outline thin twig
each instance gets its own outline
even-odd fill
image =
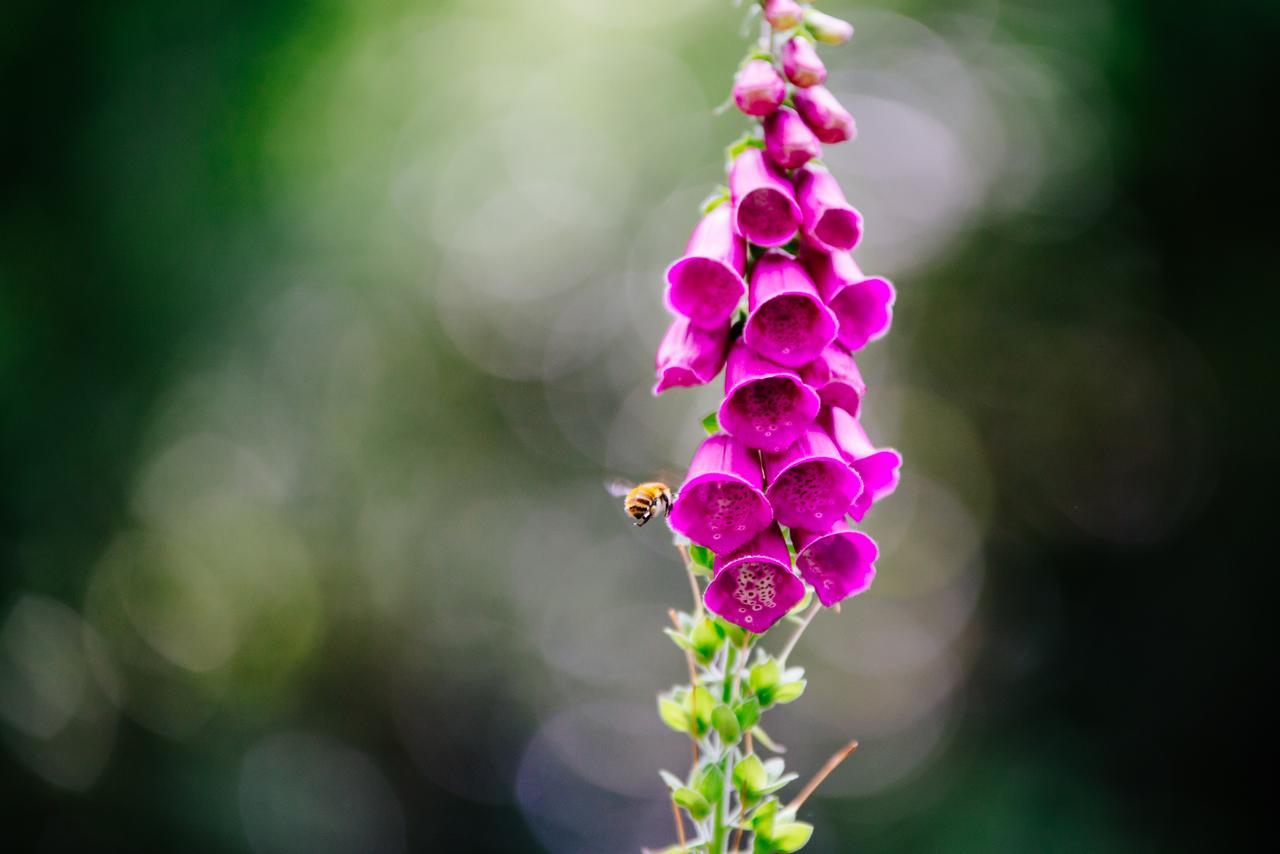
[[[851,739],[848,743],[830,757],[817,773],[785,809],[795,812],[800,807],[825,779],[832,772],[840,765],[842,761],[857,749],[858,745],[857,739]]]
[[[675,822],[680,849],[683,853],[687,848],[686,838],[684,830],[683,823],[678,807],[673,796],[670,799],[673,817]]]
[[[821,607],[821,602],[815,599],[810,609],[802,619],[802,621],[784,647],[778,657],[779,666],[785,668],[786,661],[790,654],[794,649],[800,638]]]
[[[677,548],[682,558],[693,596],[695,611],[695,616],[700,619],[703,615],[703,609],[702,592],[693,569],[692,560],[686,545],[678,544]]]
[[[736,854],[740,850],[740,846],[745,829],[743,825],[739,825],[730,846],[730,851]]]
[[[695,666],[692,651],[684,649],[690,680],[690,704],[691,714],[696,730],[697,714],[697,696],[696,689],[698,685]],[[696,735],[690,734],[692,753],[692,767],[696,769],[699,759],[698,743]],[[675,609],[668,609],[668,616],[678,633],[681,629]]]

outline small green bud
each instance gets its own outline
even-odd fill
[[[724,781],[723,772],[718,764],[707,762],[695,776],[692,785],[709,803],[718,803],[723,793]]]
[[[694,820],[700,820],[706,817],[710,811],[710,805],[706,798],[698,792],[688,788],[679,788],[672,792],[672,798],[678,805],[686,810]]]
[[[757,697],[751,696],[739,702],[734,708],[734,712],[740,727],[744,732],[752,729],[760,719],[761,709]]]
[[[751,804],[758,800],[761,792],[768,784],[767,774],[761,761],[754,753],[737,762],[732,773],[732,779],[734,786],[739,792],[744,803]]]
[[[781,684],[774,689],[772,698],[775,703],[782,704],[786,704],[792,702],[800,697],[803,693],[807,684],[807,680],[801,679],[796,681]]]
[[[742,733],[740,725],[733,711],[727,705],[721,704],[714,708],[712,715],[712,725],[719,734],[724,745],[728,746],[736,744],[741,738]]]
[[[703,618],[694,627],[690,638],[691,648],[700,663],[706,664],[712,660],[723,643],[724,635],[717,627],[715,622],[708,618]]]

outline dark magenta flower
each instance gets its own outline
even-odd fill
[[[793,102],[796,109],[822,143],[833,144],[853,139],[856,135],[856,125],[853,118],[844,108],[830,91],[820,84],[809,87],[797,89],[793,95]]]
[[[811,530],[825,530],[844,516],[863,489],[859,475],[847,463],[830,437],[819,427],[814,426],[807,430],[789,447],[778,453],[765,453],[763,457],[767,498],[772,506],[775,519],[783,525]]]
[[[694,325],[709,329],[719,328],[728,322],[746,290],[743,274],[745,270],[746,250],[744,242],[735,232],[732,221],[732,211],[728,205],[721,204],[706,214],[693,231],[686,246],[684,255],[667,269],[666,302],[671,310],[688,318]]]
[[[841,520],[823,534],[796,529],[791,530],[792,541],[797,551],[796,564],[802,578],[811,585],[823,606],[830,607],[847,598],[863,592],[871,586],[876,574],[874,563],[878,556],[878,547],[869,536],[851,529],[846,520]]]
[[[866,384],[850,352],[838,343],[832,343],[815,360],[800,371],[803,381],[817,392],[824,406],[842,408],[855,417],[858,413],[861,401],[866,392]]]
[[[826,170],[807,166],[797,172],[794,177],[797,202],[801,211],[804,231],[807,237],[830,249],[852,250],[862,237],[862,215],[848,203],[842,190],[834,176]]]
[[[779,246],[790,240],[797,232],[801,216],[792,185],[780,171],[766,159],[763,151],[749,147],[735,158],[730,169],[728,178],[730,190],[734,225],[737,233],[759,246]]]
[[[782,48],[781,57],[784,72],[788,80],[797,87],[806,88],[824,83],[827,76],[827,71],[814,46],[807,38],[797,36],[790,39]]]
[[[769,451],[779,451],[788,446],[812,424],[821,407],[818,395],[803,382],[795,370],[771,362],[759,355],[741,340],[731,346],[725,369],[725,395],[718,412],[719,423],[723,429],[748,447]]]
[[[671,324],[658,349],[655,364],[657,379],[653,392],[656,396],[669,388],[698,386],[709,382],[717,376],[724,365],[729,343],[729,325],[727,320],[719,330],[708,330],[693,326],[686,317],[677,317]]]
[[[804,584],[792,571],[789,551],[777,525],[769,525],[756,537],[731,554],[717,557],[713,565],[714,579],[705,591],[704,601],[708,609],[728,621],[757,634],[765,632],[795,607],[804,597]]]
[[[894,492],[898,485],[903,458],[899,452],[891,448],[878,449],[871,442],[857,419],[841,409],[828,409],[823,416],[824,426],[844,458],[858,474],[863,483],[863,490],[850,507],[849,514],[855,521],[861,522],[874,503]]]
[[[807,27],[817,40],[826,44],[837,45],[847,42],[852,36],[855,29],[852,24],[842,19],[821,12],[809,7],[804,14],[804,20]]]
[[[788,30],[799,24],[804,17],[804,10],[796,0],[765,0],[763,11],[764,16],[771,26],[779,30]]]
[[[883,278],[865,276],[849,253],[841,251],[832,252],[820,247],[806,245],[802,250],[801,257],[816,284],[823,299],[838,319],[838,341],[852,351],[856,351],[887,333],[891,324],[896,293],[891,283]]]
[[[759,354],[776,363],[791,367],[801,367],[816,358],[837,336],[837,320],[834,314],[823,302],[817,288],[802,265],[792,255],[772,249],[757,259],[753,267],[748,295],[749,312],[743,332],[743,340]]]
[[[753,59],[744,64],[736,74],[732,93],[735,103],[742,112],[749,116],[765,116],[777,109],[786,97],[786,84],[771,62],[761,59]]]
[[[765,151],[771,161],[783,169],[798,169],[821,154],[821,145],[819,141],[800,116],[793,109],[783,106],[765,118],[763,125],[764,129]]]
[[[763,493],[759,454],[730,436],[718,434],[707,438],[695,453],[685,480],[672,507],[669,518],[671,527],[694,542],[718,553],[730,552],[753,538],[772,521],[772,511]]]

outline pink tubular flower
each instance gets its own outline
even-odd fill
[[[749,312],[743,332],[743,341],[768,360],[790,367],[799,367],[813,360],[836,338],[837,322],[835,315],[822,301],[817,288],[802,265],[789,254],[772,249],[757,259],[753,268],[748,296]]]
[[[728,322],[746,290],[743,274],[745,270],[746,252],[743,240],[734,232],[731,208],[722,203],[705,215],[691,234],[683,256],[669,267],[666,274],[667,285],[666,300],[671,310],[685,316],[696,326],[715,330]]]
[[[827,71],[814,46],[807,38],[799,36],[790,39],[782,48],[781,56],[784,72],[788,80],[797,87],[806,88],[824,83],[827,76]]]
[[[677,317],[670,326],[658,350],[655,362],[657,381],[652,393],[658,395],[672,387],[693,387],[710,382],[723,368],[728,349],[729,327],[727,319],[719,330],[706,330],[693,326],[687,318]]]
[[[780,246],[795,236],[801,216],[790,182],[768,161],[761,150],[749,147],[735,158],[729,172],[729,183],[734,224],[737,233],[759,246]]]
[[[807,27],[817,40],[826,44],[837,45],[847,42],[852,36],[855,29],[852,24],[842,19],[821,12],[810,7],[804,14],[804,19]]]
[[[779,451],[788,446],[811,425],[821,407],[818,395],[803,383],[795,370],[775,364],[758,355],[741,340],[731,347],[725,370],[725,397],[720,406],[718,416],[721,427],[748,447],[769,451]]]
[[[862,215],[849,204],[835,177],[828,171],[807,166],[794,175],[797,201],[801,210],[805,235],[828,248],[850,250],[856,246],[862,236]]]
[[[818,287],[823,299],[836,316],[839,324],[838,341],[852,351],[856,351],[887,333],[891,324],[896,295],[892,285],[887,279],[865,276],[847,252],[830,252],[820,247],[806,246],[802,249],[802,259]]]
[[[785,82],[771,63],[762,59],[755,59],[747,62],[736,74],[732,93],[735,103],[744,114],[751,116],[764,116],[774,111],[782,103],[786,96],[786,86]]]
[[[812,586],[822,606],[829,607],[847,598],[863,592],[871,586],[876,574],[874,563],[878,556],[878,548],[873,540],[865,534],[852,530],[846,521],[841,520],[824,533],[817,533],[796,529],[791,532],[793,543],[797,551],[796,564],[802,578]]]
[[[779,453],[766,453],[763,458],[767,485],[766,494],[779,524],[810,530],[825,530],[844,516],[864,488],[860,477],[843,458],[832,439],[819,427],[811,427],[787,449]]]
[[[800,602],[804,595],[804,585],[791,569],[791,557],[781,533],[776,525],[770,525],[752,540],[731,554],[717,557],[713,565],[714,579],[704,593],[704,601],[709,610],[732,623],[757,634],[765,632]]]
[[[793,95],[793,101],[796,109],[821,142],[827,144],[832,144],[850,140],[856,137],[856,125],[853,118],[844,108],[830,91],[821,85],[815,85],[808,88],[797,89]]]
[[[804,16],[804,9],[794,0],[765,0],[763,12],[765,18],[773,28],[780,30],[791,29],[801,22]]]
[[[840,409],[829,409],[824,416],[824,426],[842,455],[856,472],[863,482],[863,490],[849,509],[849,515],[856,521],[861,522],[874,503],[893,493],[898,486],[903,459],[900,453],[892,448],[878,449],[871,443],[859,421],[848,413]]]
[[[718,434],[707,438],[695,453],[686,478],[671,509],[669,520],[671,527],[691,540],[718,553],[727,553],[749,541],[772,521],[772,511],[762,491],[762,478],[758,453],[729,436]]]
[[[795,111],[787,107],[782,107],[764,119],[765,151],[769,158],[778,166],[785,169],[797,169],[821,154],[821,146],[817,138]]]
[[[801,370],[802,380],[817,392],[824,406],[842,408],[852,415],[856,416],[867,387],[853,358],[847,349],[837,343],[832,343],[815,360]]]

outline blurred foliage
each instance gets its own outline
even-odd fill
[[[679,465],[699,436],[707,395],[647,396],[649,362],[663,322],[658,285],[741,126],[733,115],[712,116],[744,45],[729,2],[261,2],[46,4],[17,0],[4,8],[0,60],[7,96],[0,205],[0,753],[11,837],[23,851],[629,850],[670,841],[669,808],[652,768],[680,763],[685,745],[652,717],[653,690],[683,677],[662,630],[666,608],[687,594],[661,530],[632,531],[598,485],[606,471],[640,475]],[[900,498],[870,525],[884,549],[876,589],[814,627],[801,648],[809,697],[776,713],[792,769],[812,767],[852,734],[864,745],[799,816],[817,827],[808,851],[1190,851],[1253,846],[1265,790],[1254,785],[1272,576],[1260,539],[1280,428],[1266,393],[1275,376],[1269,119],[1280,11],[1268,0],[1202,6],[1138,0],[828,3],[859,27],[849,49],[823,53],[863,135],[829,159],[869,221],[862,266],[895,276],[901,295],[894,338],[862,365],[877,392],[868,417],[910,462]]]

